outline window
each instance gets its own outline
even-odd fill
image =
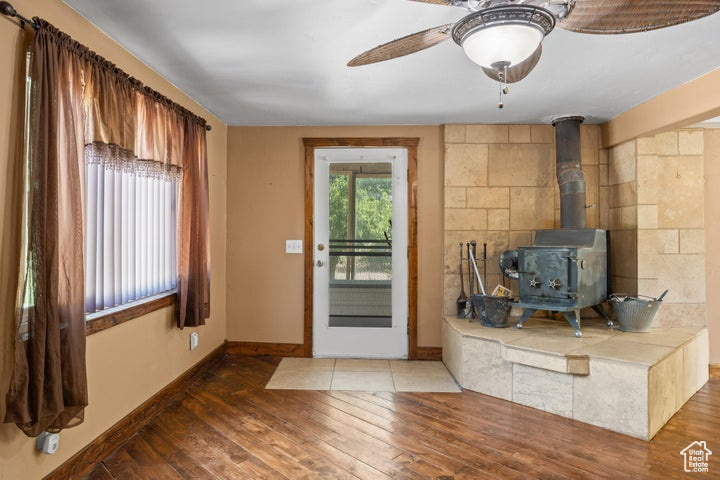
[[[55,70],[46,89],[43,70],[34,71],[30,110],[43,111],[43,115],[26,114],[27,156],[27,187],[22,263],[16,305],[26,318],[19,327],[34,323],[30,315],[37,311],[66,314],[72,308],[71,319],[80,318],[79,311],[85,312],[86,334],[98,331],[175,303],[178,327],[202,325],[209,314],[209,268],[206,121],[119,70],[115,65],[59,32],[49,29],[60,38],[57,48],[39,49],[41,60],[66,62]],[[23,331],[33,331],[32,325]]]
[[[330,164],[329,189],[330,271],[329,286],[329,327],[361,327],[392,328],[392,163],[339,163]]]
[[[330,246],[331,250],[330,265],[331,279],[361,281],[378,280],[387,281],[391,279],[392,191],[392,183],[389,164],[332,164],[329,182],[330,222]]]
[[[177,280],[177,250],[176,239],[179,191],[182,175],[180,168],[153,161],[136,160],[131,153],[112,145],[93,143],[85,147],[86,179],[85,203],[86,207],[86,260],[85,271],[86,313],[90,314],[175,289]]]
[[[132,154],[112,145],[93,143],[85,147],[85,206],[86,210],[85,305],[86,314],[91,314],[138,300],[160,293],[175,290],[177,281],[177,249],[176,240],[179,190],[183,172],[179,167],[166,166],[159,162],[136,160]],[[25,154],[23,225],[27,224],[29,216],[30,141],[29,130],[32,80],[28,69],[26,76],[24,156]],[[28,336],[27,312],[34,300],[32,277],[23,270],[24,284],[21,301],[23,317],[20,326],[20,335],[25,340]],[[23,228],[21,259],[33,254],[29,251],[27,229]],[[29,69],[31,55],[28,51],[27,65]]]

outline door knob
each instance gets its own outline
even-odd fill
[[[317,260],[316,265],[318,267],[322,267],[324,264],[322,260]]]

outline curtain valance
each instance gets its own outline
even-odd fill
[[[182,167],[182,155],[185,133],[185,119],[204,128],[206,124],[205,120],[135,79],[104,58],[84,46],[42,19],[34,18],[40,29],[55,37],[58,44],[81,60],[83,93],[83,107],[85,118],[84,143],[99,142],[116,145],[132,153],[137,159],[157,161]]]

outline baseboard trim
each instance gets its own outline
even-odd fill
[[[227,341],[226,344],[228,354],[251,356],[270,355],[284,357],[304,357],[304,348],[303,344],[278,343],[254,342]]]
[[[442,361],[442,347],[417,347],[417,353],[416,360]]]
[[[192,367],[130,413],[58,467],[43,479],[48,480],[62,480],[72,478],[81,478],[88,473],[116,449],[122,445],[141,429],[179,393],[185,390],[186,386],[193,381],[194,377],[205,371],[222,358],[226,350],[226,345],[222,344]]]
[[[712,379],[720,378],[720,364],[710,364],[709,367],[709,377]]]

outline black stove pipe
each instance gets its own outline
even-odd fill
[[[556,172],[560,193],[561,229],[586,229],[586,186],[581,166],[581,146],[580,125],[585,118],[578,116],[556,118],[552,123],[555,128],[556,140]]]

